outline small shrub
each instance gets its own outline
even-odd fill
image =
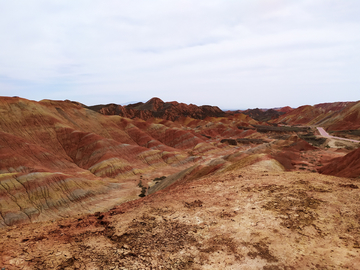
[[[158,177],[153,179],[153,181],[161,181],[165,179],[167,177],[165,176],[161,176],[163,177]]]
[[[140,192],[139,197],[145,197],[146,195],[147,188],[146,187],[142,187],[141,194]]]

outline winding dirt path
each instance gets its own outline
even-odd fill
[[[360,141],[351,139],[344,138],[332,136],[327,133],[322,127],[317,127],[318,130],[321,136],[329,138],[344,140],[354,142],[360,143]]]

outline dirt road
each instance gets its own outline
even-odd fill
[[[332,136],[327,133],[322,127],[317,127],[318,130],[321,136],[329,138],[344,140],[353,142],[357,142],[360,143],[360,141],[344,138]]]

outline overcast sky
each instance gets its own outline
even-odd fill
[[[176,101],[201,105],[216,105],[223,109],[265,108],[287,106],[297,107],[302,105],[326,102],[360,100],[360,0],[120,0],[114,1],[68,0],[0,0],[0,96],[18,96],[34,100],[48,99],[75,100],[88,105],[103,103],[123,103],[135,101],[146,101],[154,96],[166,101]]]

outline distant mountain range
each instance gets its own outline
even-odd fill
[[[314,125],[321,126],[329,130],[355,130],[360,129],[360,101],[356,102],[343,102],[323,103],[312,106],[307,105],[294,109],[288,106],[269,109],[252,109],[223,112],[219,107],[206,105],[200,106],[191,104],[189,105],[183,103],[173,102],[164,102],[158,98],[153,98],[145,103],[141,102],[127,105],[125,106],[113,104],[89,106],[88,108],[105,115],[118,115],[129,118],[137,118],[146,120],[154,117],[172,121],[177,120],[182,117],[188,117],[196,119],[204,119],[207,117],[223,117],[228,115],[243,114],[247,115],[259,122],[268,122],[274,124],[299,125]]]
[[[325,103],[319,104],[312,106],[308,105],[297,108],[286,113],[271,121],[273,123],[279,123],[291,125],[309,125],[320,126],[324,127],[329,130],[355,130],[360,129],[360,101],[355,102],[343,102]]]
[[[203,119],[207,117],[221,117],[226,114],[219,108],[215,106],[204,105],[202,106],[197,106],[192,104],[188,105],[183,103],[179,103],[175,101],[171,102],[164,102],[158,98],[153,98],[145,103],[141,102],[124,106],[115,104],[100,105],[90,106],[88,108],[101,113],[105,115],[118,115],[129,118],[139,118],[145,120],[154,117],[174,121],[181,117],[190,117],[196,119]]]

